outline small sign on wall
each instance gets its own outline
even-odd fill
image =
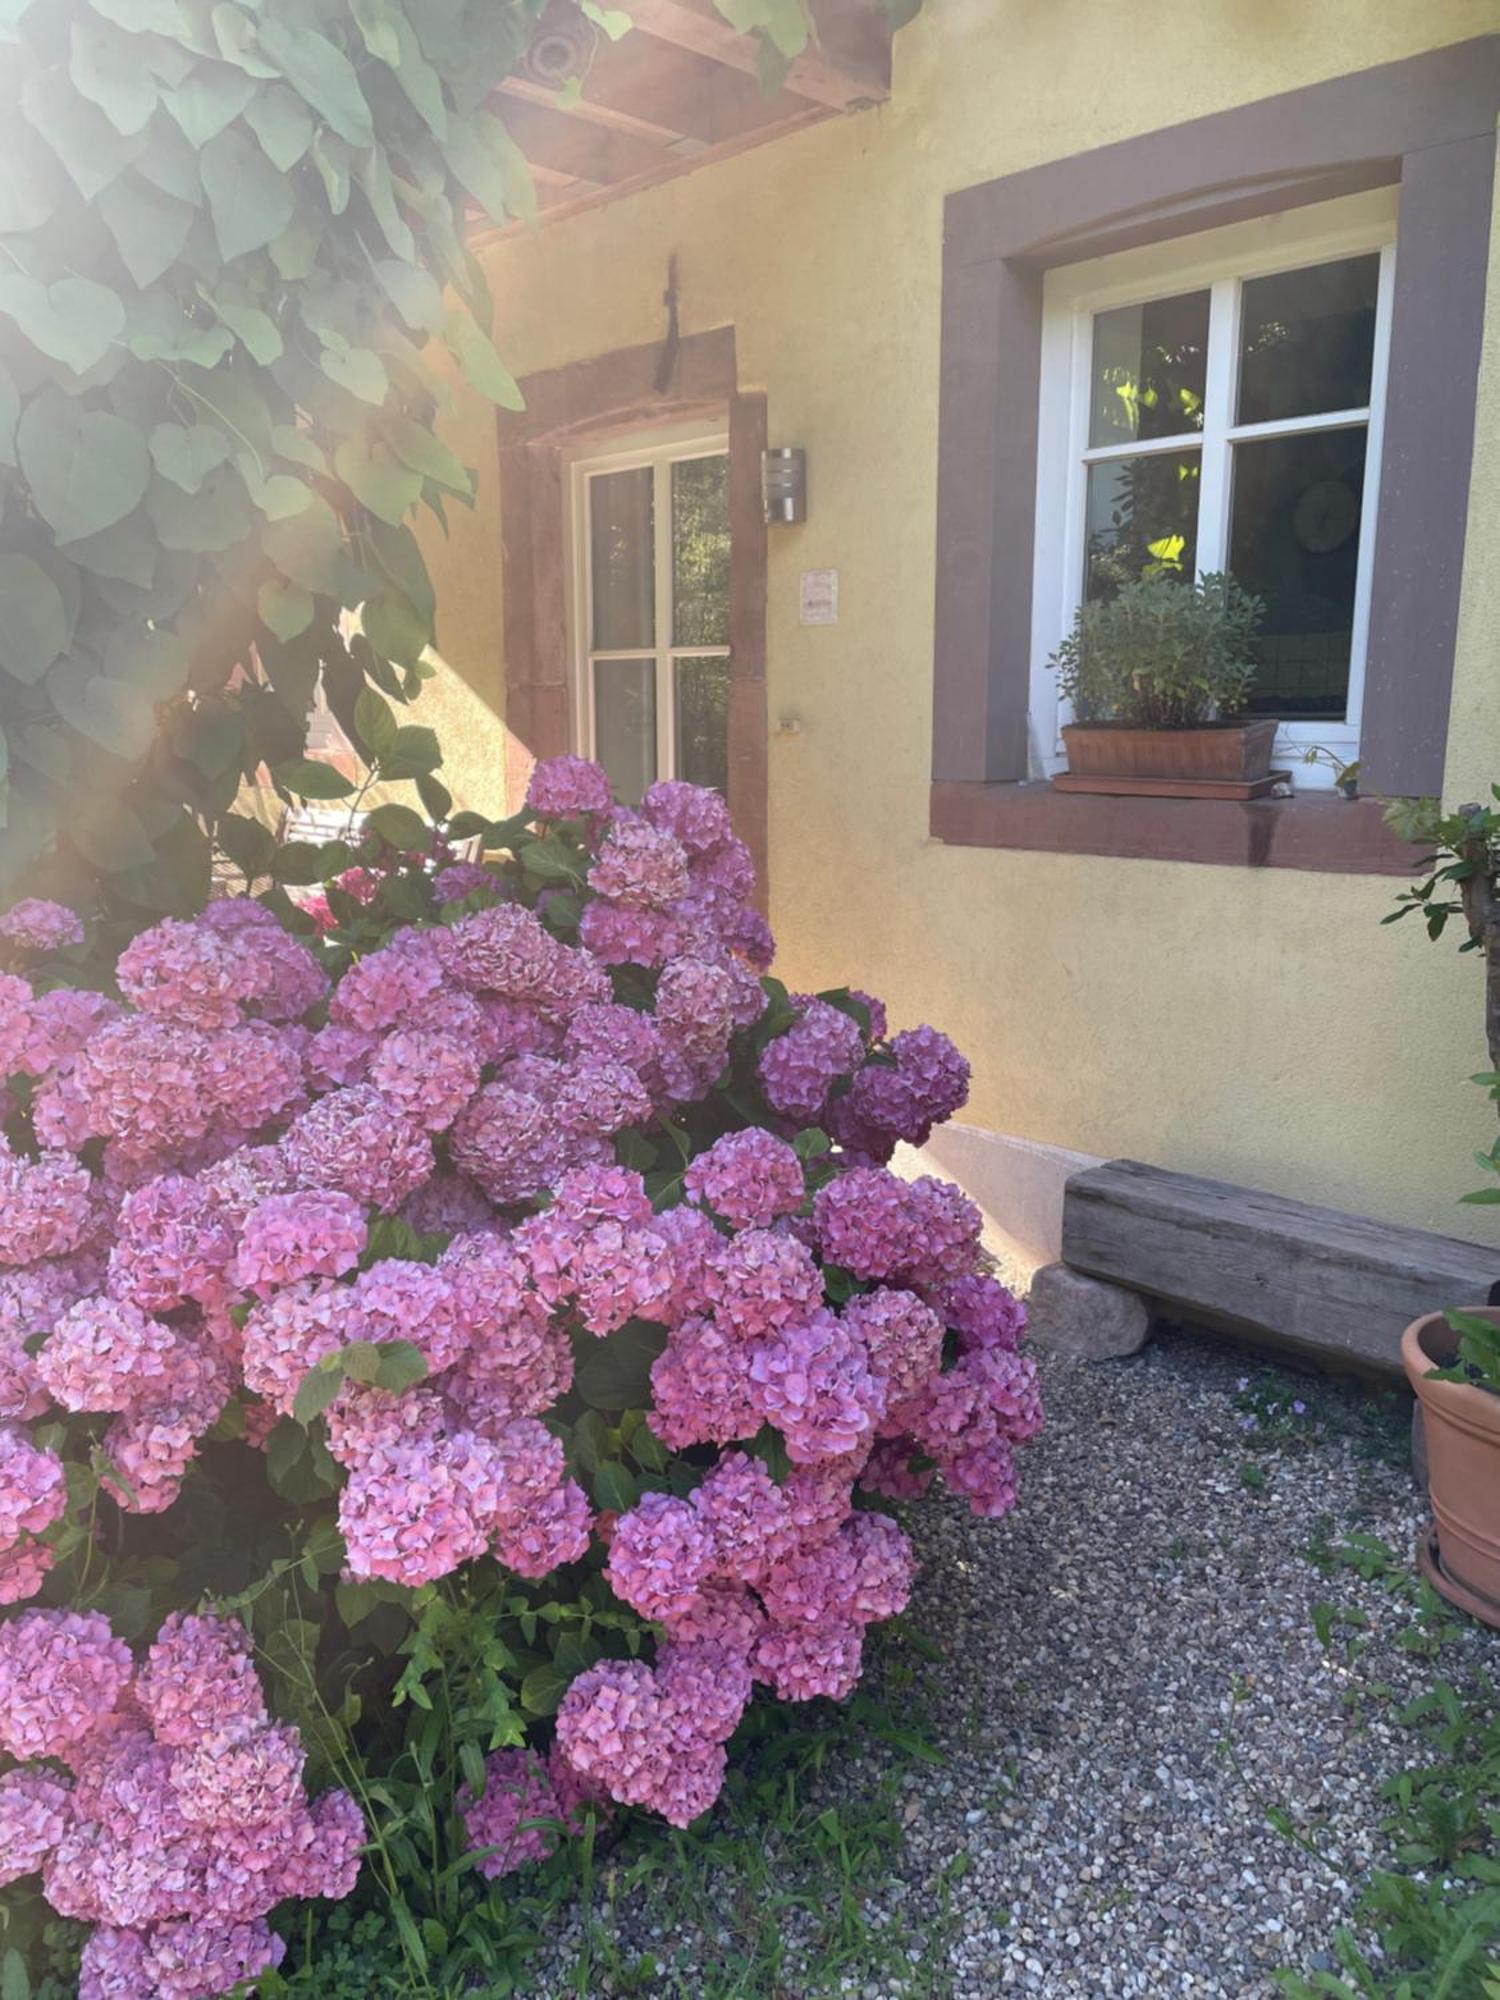
[[[832,626],[838,623],[838,602],[839,574],[836,569],[819,569],[802,572],[800,579],[800,623],[805,626]]]

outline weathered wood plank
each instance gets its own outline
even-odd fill
[[[1184,1317],[1279,1343],[1329,1364],[1400,1375],[1399,1340],[1404,1325],[1424,1312],[1483,1301],[1500,1274],[1500,1251],[1431,1232],[1400,1227],[1247,1188],[1120,1160],[1074,1175],[1064,1197],[1063,1261],[1081,1271],[1133,1288]]]

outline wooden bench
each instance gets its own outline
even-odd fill
[[[1424,1312],[1483,1302],[1500,1274],[1500,1251],[1424,1230],[1405,1228],[1238,1186],[1119,1159],[1076,1174],[1066,1183],[1061,1256],[1070,1268],[1141,1294],[1162,1313],[1293,1349],[1328,1366],[1399,1376],[1399,1339],[1405,1325]]]

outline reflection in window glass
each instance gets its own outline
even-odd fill
[[[727,655],[679,658],[674,663],[677,736],[677,776],[690,783],[711,787],[727,796],[728,776],[727,743],[730,665]]]
[[[618,651],[654,645],[654,542],[652,469],[648,466],[593,476],[588,483],[592,596],[592,650]]]
[[[1244,587],[1265,600],[1265,618],[1258,646],[1259,668],[1251,709],[1292,719],[1341,719],[1346,714],[1367,432],[1363,425],[1338,430],[1248,441],[1234,447],[1229,568]]]
[[[652,659],[598,660],[593,665],[595,756],[609,775],[614,793],[624,804],[636,806],[656,775],[655,663]]]
[[[727,645],[730,542],[727,483],[728,455],[681,460],[671,466],[673,593],[673,644],[678,647]]]
[[[1122,584],[1150,576],[1167,575],[1191,580],[1196,564],[1200,453],[1189,449],[1093,462],[1088,468],[1085,596],[1090,600],[1110,599]]]
[[[1171,436],[1202,429],[1210,301],[1208,290],[1099,313],[1093,319],[1090,444],[1096,446]]]
[[[1243,287],[1240,346],[1240,384],[1237,422],[1248,424],[1365,407],[1370,399],[1379,270],[1378,253],[1247,280]]]

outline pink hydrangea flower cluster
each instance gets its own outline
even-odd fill
[[[139,1667],[103,1617],[53,1610],[25,1612],[0,1628],[0,1747],[22,1762],[0,1780],[0,1882],[38,1872],[53,1909],[94,1926],[83,1954],[79,2000],[204,2000],[276,1966],[285,1948],[265,1919],[284,1898],[346,1897],[357,1879],[366,1828],[353,1797],[336,1789],[309,1801],[302,1782],[303,1750],[296,1730],[270,1718],[244,1627],[227,1618],[172,1615]]]
[[[645,1805],[684,1825],[717,1796],[729,1737],[758,1684],[782,1700],[844,1696],[859,1676],[864,1631],[906,1603],[912,1551],[870,1496],[913,1497],[937,1474],[982,1515],[1014,1504],[1015,1450],[1041,1422],[1019,1305],[984,1270],[978,1213],[955,1187],[890,1172],[890,1153],[963,1102],[968,1065],[934,1029],[888,1034],[883,1007],[864,993],[783,997],[743,846],[718,795],[673,781],[620,811],[598,767],[563,758],[538,765],[527,802],[542,835],[575,854],[579,899],[525,901],[510,864],[439,874],[432,915],[354,957],[321,957],[257,904],[233,900],[141,933],[119,957],[118,1000],[0,973],[0,1079],[27,1078],[0,1140],[0,1604],[34,1598],[68,1533],[69,1467],[92,1464],[111,1503],[130,1515],[169,1508],[231,1435],[283,1462],[304,1422],[334,1483],[345,1578],[422,1587],[483,1559],[538,1582],[604,1546],[606,1581],[655,1635],[642,1658],[600,1661],[567,1690],[551,1754],[499,1752],[461,1810],[492,1875],[542,1858],[585,1801]],[[297,1740],[269,1718],[241,1641],[211,1620],[171,1620],[140,1670],[96,1617],[25,1610],[0,1627],[0,1745],[20,1766],[0,1779],[0,1852],[40,1867],[54,1907],[92,1922],[86,1993],[211,1994],[270,1964],[269,1905],[350,1877],[358,1830],[345,1802],[304,1800]],[[597,1514],[569,1445],[592,1371],[615,1341],[632,1357],[654,1439],[692,1457],[618,1514]],[[24,905],[0,944],[18,954],[73,941],[73,926]],[[77,1769],[76,1784],[32,1765],[49,1757]]]

